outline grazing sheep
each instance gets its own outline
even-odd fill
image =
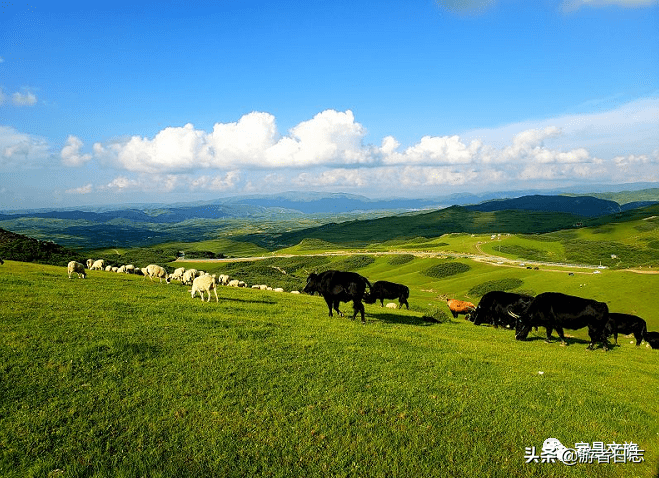
[[[273,291],[278,292],[284,292],[284,289],[282,288],[276,288],[274,289],[273,290]]]
[[[175,269],[173,273],[169,277],[173,280],[182,280],[183,274],[185,273],[185,269],[184,267],[180,267],[176,269]]]
[[[106,262],[102,259],[100,259],[95,261],[94,261],[91,266],[92,267],[88,267],[88,269],[93,270],[103,270],[105,263]]]
[[[86,261],[87,269],[90,269],[94,262],[94,260],[92,259],[87,259]]]
[[[112,266],[110,265],[109,265],[105,267],[105,271],[110,272],[112,270]]]
[[[229,281],[230,280],[229,275],[224,274],[220,274],[218,277],[218,283],[223,285],[227,285]]]
[[[133,264],[129,264],[125,266],[125,272],[128,274],[133,274],[135,271],[135,267]]]
[[[247,285],[244,281],[235,279],[232,280],[231,279],[227,285],[230,287],[247,287]]]
[[[113,272],[117,272],[118,271],[118,267],[114,266],[111,268],[112,273]]]
[[[121,266],[120,266],[116,272],[119,273],[126,273],[126,267],[127,266],[123,265]]]
[[[197,275],[197,270],[195,269],[187,269],[183,274],[181,281],[184,284],[188,285],[192,284],[192,283],[194,279]]]
[[[393,303],[387,303],[385,307],[387,308],[396,309],[397,309],[398,305],[397,304],[392,302]]]
[[[292,292],[291,290],[291,294],[299,294],[301,293],[297,290],[293,290]]]
[[[150,264],[145,269],[145,278],[147,275],[152,282],[154,277],[159,278],[159,282],[162,282],[162,279],[165,279],[166,283],[170,282],[169,276],[164,268],[158,265]]]
[[[68,264],[67,269],[69,279],[70,279],[73,273],[77,273],[79,279],[81,275],[84,280],[86,277],[85,269],[84,265],[78,262],[74,261],[70,261]]]
[[[204,297],[204,292],[208,292],[208,297],[207,301],[210,302],[211,293],[211,289],[215,294],[216,302],[220,302],[217,293],[216,280],[214,276],[208,275],[204,275],[194,279],[192,284],[192,288],[190,291],[193,299],[198,291],[203,303]]]
[[[143,270],[138,267],[135,267],[134,272],[134,274],[143,275]]]

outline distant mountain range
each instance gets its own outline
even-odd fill
[[[207,203],[192,203],[168,205],[135,205],[124,209],[80,210],[76,209],[28,211],[0,214],[0,227],[42,240],[14,242],[20,244],[20,250],[4,245],[4,253],[9,257],[40,256],[41,252],[64,257],[68,253],[53,250],[52,240],[67,247],[79,250],[112,247],[141,247],[172,242],[194,242],[217,238],[220,230],[228,231],[233,240],[253,243],[270,250],[294,245],[305,239],[312,238],[339,243],[352,241],[366,243],[376,238],[380,240],[421,237],[432,237],[451,232],[481,233],[485,232],[536,233],[548,232],[577,226],[592,225],[644,214],[655,214],[659,200],[659,188],[637,195],[626,193],[626,199],[641,198],[645,199],[621,204],[612,199],[588,196],[546,195],[535,194],[512,198],[487,200],[464,205],[445,206],[442,202],[448,198],[420,200],[408,199],[374,200],[361,196],[342,194],[289,193],[280,195],[227,198]],[[464,201],[473,196],[461,196]]]
[[[191,219],[207,219],[276,217],[280,214],[339,214],[380,210],[394,213],[445,208],[452,205],[462,205],[473,211],[523,210],[564,212],[587,217],[596,217],[654,204],[659,201],[659,189],[654,189],[652,194],[638,192],[636,196],[644,198],[656,196],[657,200],[634,201],[621,204],[610,198],[605,199],[592,196],[543,195],[535,194],[518,196],[511,199],[510,193],[489,193],[485,196],[464,194],[424,199],[393,198],[389,199],[371,199],[363,196],[339,193],[307,193],[293,192],[271,195],[246,196],[225,198],[207,202],[164,205],[157,204],[134,206],[109,210],[105,208],[87,208],[19,211],[8,213],[0,213],[0,221],[29,217],[35,218],[71,220],[82,220],[98,224],[118,220],[142,223],[167,224],[176,223]]]

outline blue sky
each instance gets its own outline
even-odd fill
[[[108,4],[0,1],[0,210],[122,203],[192,201],[227,196],[299,190],[355,193],[373,197],[427,197],[467,191],[476,192],[659,181],[659,0],[533,0],[306,1],[223,0],[215,2],[113,2]]]

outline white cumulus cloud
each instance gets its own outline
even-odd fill
[[[241,180],[241,175],[240,171],[230,171],[223,175],[210,176],[206,175],[191,179],[189,182],[189,189],[194,190],[229,191],[234,190]]]
[[[92,159],[92,154],[80,154],[80,150],[84,143],[78,138],[70,134],[65,145],[60,152],[60,156],[64,165],[69,166],[80,166],[86,163]]]
[[[236,123],[216,124],[211,133],[196,129],[191,123],[181,127],[168,127],[161,131],[153,139],[135,136],[125,141],[94,145],[94,152],[101,158],[112,161],[127,170],[137,172],[185,172],[205,168],[212,168],[229,170],[239,168],[274,168],[305,167],[323,164],[342,165],[352,165],[373,162],[372,157],[361,143],[366,132],[362,125],[355,122],[351,111],[341,112],[329,110],[320,113],[310,120],[303,122],[292,128],[288,136],[278,137],[274,116],[267,113],[254,112],[244,116]]]
[[[425,136],[415,145],[408,148],[402,153],[397,153],[394,148],[398,143],[391,137],[385,138],[381,150],[384,164],[468,164],[474,160],[481,146],[480,141],[473,141],[468,145],[461,141],[460,136],[455,136],[435,137]]]
[[[69,189],[65,190],[65,193],[70,194],[88,194],[92,192],[93,190],[93,185],[90,183],[83,186],[76,188]]]
[[[30,168],[42,165],[49,159],[50,155],[49,144],[44,140],[37,137],[19,132],[13,128],[8,126],[0,126],[0,167],[17,168],[25,167]]]

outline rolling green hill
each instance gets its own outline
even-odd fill
[[[368,220],[360,220],[326,224],[322,226],[279,234],[249,234],[238,238],[242,240],[256,243],[271,250],[292,246],[306,239],[319,239],[333,243],[354,246],[363,246],[376,241],[386,241],[396,239],[411,239],[418,237],[434,238],[449,233],[541,233],[571,228],[578,223],[587,223],[585,218],[565,213],[524,211],[508,211],[480,212],[472,211],[460,206],[453,206],[448,208],[430,212],[400,215]]]

